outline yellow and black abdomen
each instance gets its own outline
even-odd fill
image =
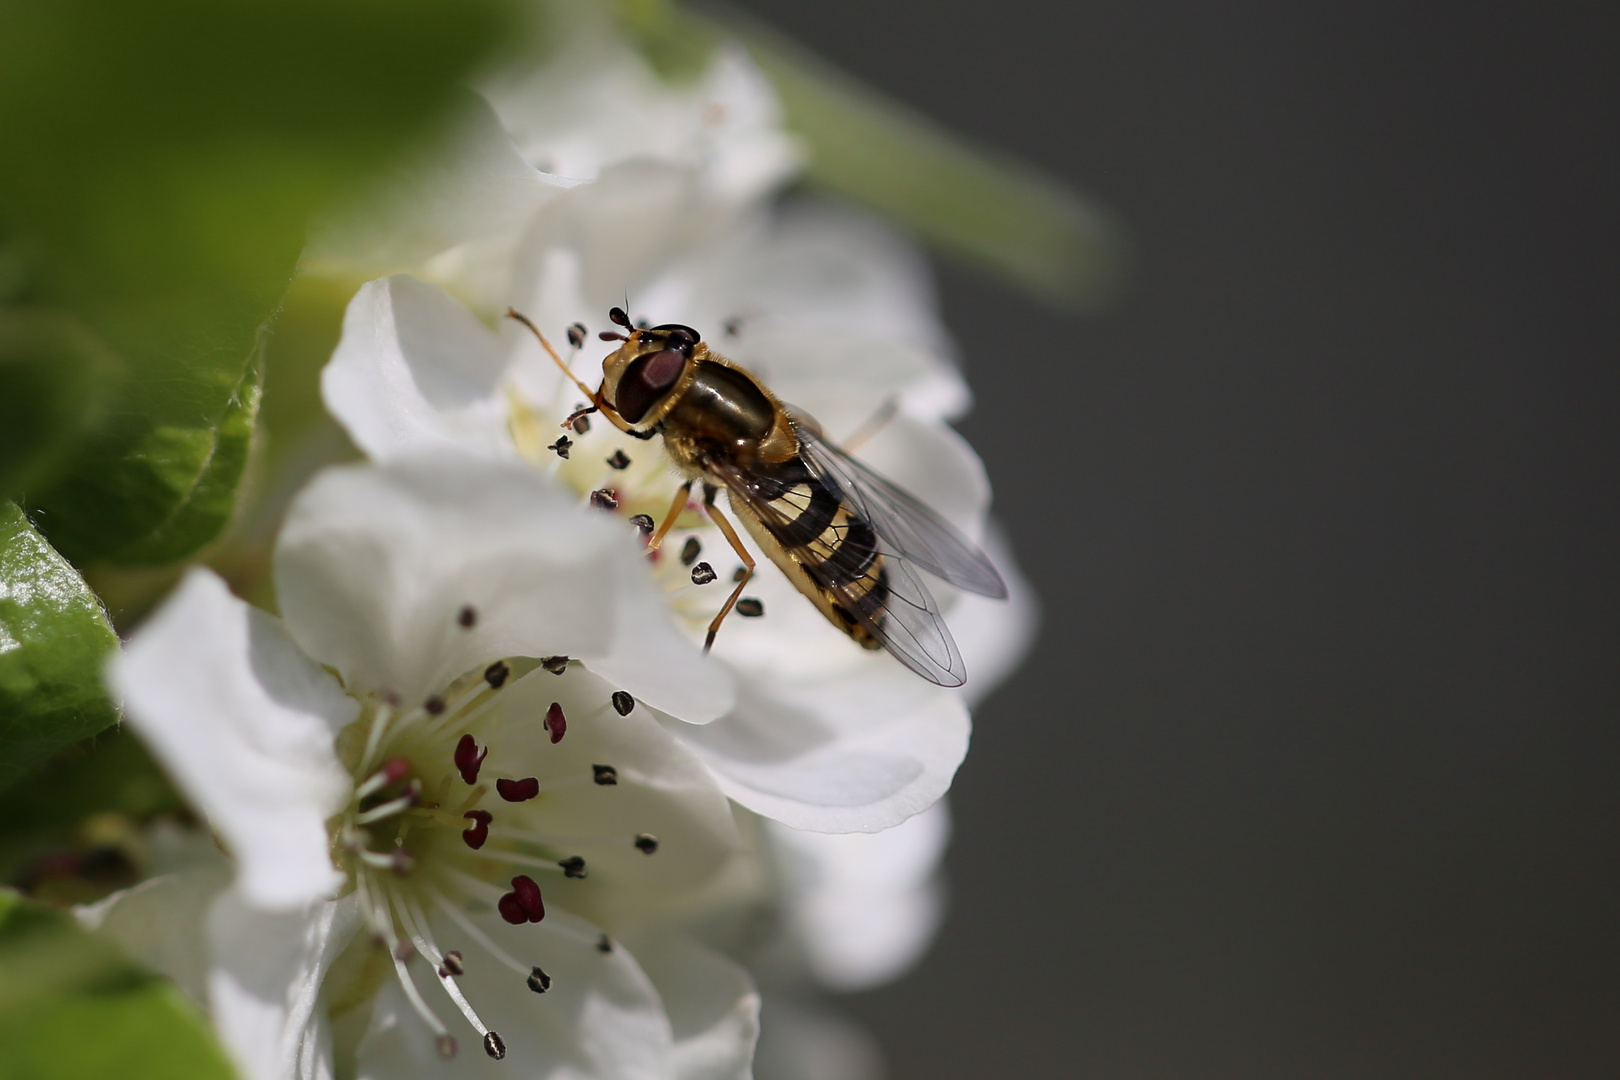
[[[751,515],[740,515],[763,549],[836,626],[868,650],[882,647],[868,626],[881,627],[888,598],[886,571],[877,533],[829,480],[815,475],[797,455],[753,476],[753,494],[772,512],[754,521]]]

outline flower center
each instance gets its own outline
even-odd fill
[[[434,1034],[441,1057],[455,1055],[458,1042],[424,998],[407,967],[418,954],[432,964],[441,988],[481,1038],[486,1054],[498,1060],[506,1055],[504,1039],[483,1022],[457,981],[469,962],[461,949],[440,947],[428,915],[440,913],[484,955],[508,969],[533,993],[546,993],[553,981],[540,965],[514,956],[477,927],[467,910],[493,905],[505,921],[517,926],[545,919],[545,902],[537,876],[587,877],[585,858],[567,849],[568,840],[538,831],[540,797],[582,784],[615,785],[618,772],[610,765],[594,765],[592,775],[545,785],[535,776],[501,776],[500,728],[492,714],[503,686],[538,666],[561,674],[571,662],[561,656],[539,661],[498,661],[411,707],[386,694],[364,699],[362,716],[339,735],[340,756],[350,764],[355,784],[349,805],[329,822],[335,860],[348,875],[373,942],[387,951],[407,1000]],[[568,722],[561,704],[553,701],[541,722],[552,744],[564,738]],[[650,854],[657,840],[641,834],[623,839]],[[476,621],[476,613],[465,607],[458,618],[463,627]],[[626,712],[615,694],[612,706]]]

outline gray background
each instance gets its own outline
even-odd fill
[[[1045,598],[1047,631],[1023,676],[984,706],[956,791],[954,906],[940,943],[913,976],[848,1003],[878,1031],[899,1080],[1008,1077],[1591,1077],[1620,1075],[1617,601],[1616,219],[1614,6],[1272,2],[1064,4],[750,0],[745,8],[961,132],[1028,158],[1102,198],[1133,228],[1141,266],[1130,293],[1106,316],[1062,321],[972,274],[945,273],[946,318],[961,338],[980,404],[964,428],[987,460],[1020,556]]]

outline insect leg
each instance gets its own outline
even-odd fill
[[[853,453],[883,429],[897,414],[899,406],[898,394],[890,394],[873,414],[869,417],[847,438],[839,444],[839,448],[848,453]]]
[[[648,552],[658,550],[666,536],[685,507],[693,482],[689,480],[679,487],[663,520],[647,544]]]
[[[741,593],[753,575],[756,564],[742,543],[731,523],[719,511],[714,502],[718,490],[713,485],[705,485],[705,509],[709,517],[722,532],[745,566],[745,570],[720,611],[711,622],[706,637],[704,648],[705,655],[711,648],[721,623],[734,607]]]

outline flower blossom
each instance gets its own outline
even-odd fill
[[[529,467],[447,457],[326,471],[295,499],[275,552],[280,619],[236,600],[209,570],[194,570],[116,659],[109,675],[135,728],[202,813],[231,857],[142,882],[83,916],[206,1002],[221,1036],[249,1079],[461,1075],[484,1058],[506,1059],[513,1076],[747,1078],[759,1003],[746,972],[693,940],[668,931],[661,911],[704,886],[737,845],[731,810],[703,765],[664,730],[666,709],[698,722],[730,709],[730,678],[678,633],[643,583],[635,545],[604,516],[587,514]]]

